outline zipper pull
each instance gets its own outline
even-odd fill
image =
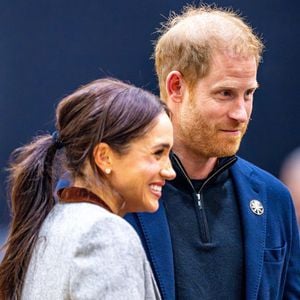
[[[202,210],[202,206],[201,197],[200,193],[195,193],[194,196],[195,194],[195,199],[200,210],[201,208]]]

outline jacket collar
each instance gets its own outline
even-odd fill
[[[175,284],[174,275],[173,256],[171,240],[168,223],[164,207],[161,201],[158,211],[154,213],[136,213],[143,232],[145,240],[146,250],[158,285],[163,299],[175,299]]]
[[[244,242],[245,264],[246,294],[248,299],[257,299],[258,291],[263,269],[264,253],[266,233],[267,206],[266,199],[267,199],[265,183],[258,179],[253,171],[243,160],[239,159],[236,165],[231,168],[232,176],[238,197],[241,215],[241,221],[243,230]],[[261,215],[257,215],[253,213],[250,207],[250,202],[253,200],[258,200],[263,206],[265,212]]]

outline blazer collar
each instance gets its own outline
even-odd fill
[[[244,240],[246,293],[246,299],[256,299],[262,274],[263,266],[266,231],[266,220],[267,208],[265,183],[256,178],[255,174],[251,168],[243,162],[240,158],[238,161],[231,169],[240,207],[241,217],[241,221],[243,232]],[[259,215],[255,214],[250,207],[250,202],[253,200],[258,200],[262,205],[264,209],[263,214]]]
[[[170,234],[165,212],[162,201],[160,201],[160,206],[157,212],[152,214],[146,213],[137,213],[137,215],[143,231],[145,239],[146,248],[153,271],[163,299],[175,299],[175,282],[174,277],[173,254]]]

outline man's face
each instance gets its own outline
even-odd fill
[[[257,64],[254,57],[245,58],[231,55],[228,53],[216,53],[213,58],[210,71],[208,75],[198,80],[193,89],[186,89],[182,101],[175,111],[176,116],[175,120],[176,143],[180,143],[187,150],[200,157],[219,157],[230,156],[234,154],[238,151],[241,140],[246,131],[249,120],[251,115],[253,102],[253,95],[258,85],[256,80],[257,70]]]

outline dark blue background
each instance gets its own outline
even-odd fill
[[[32,136],[47,130],[52,131],[55,105],[64,96],[72,91],[79,85],[104,76],[114,76],[151,90],[157,94],[157,84],[154,72],[153,61],[149,59],[152,52],[152,42],[156,37],[155,30],[171,10],[179,11],[183,5],[192,2],[175,0],[137,0],[117,1],[89,0],[81,1],[47,0],[7,0],[0,3],[0,116],[1,123],[0,138],[0,225],[8,221],[4,180],[6,175],[4,170],[10,152],[15,148],[29,141]],[[259,0],[236,0],[234,1],[214,1],[221,6],[232,7],[239,10],[262,36],[266,45],[263,62],[260,68],[258,78],[261,87],[255,97],[253,119],[239,154],[269,171],[277,176],[282,161],[286,154],[300,144],[299,132],[300,128],[299,122],[300,110],[298,89],[300,76],[299,47],[299,1]]]

